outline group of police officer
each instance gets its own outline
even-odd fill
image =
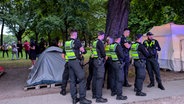
[[[70,40],[65,42],[64,52],[66,61],[64,74],[63,75],[63,81],[60,94],[66,95],[66,86],[69,77],[70,79],[70,91],[72,99],[73,104],[80,102],[80,104],[90,104],[93,102],[85,98],[86,96],[86,90],[90,88],[90,83],[92,79],[92,98],[95,99],[97,103],[106,103],[108,100],[102,97],[102,88],[104,83],[105,67],[105,62],[108,67],[109,87],[111,90],[111,96],[116,96],[116,100],[126,100],[128,97],[123,95],[122,87],[131,87],[127,80],[130,61],[130,55],[133,60],[135,68],[135,73],[136,77],[135,78],[134,91],[136,92],[136,96],[146,96],[146,93],[142,92],[143,84],[145,78],[146,72],[146,68],[150,78],[150,83],[147,87],[151,87],[155,86],[154,79],[155,76],[158,83],[158,87],[162,90],[166,90],[165,89],[162,84],[160,74],[157,52],[161,50],[161,49],[157,40],[153,39],[153,34],[149,32],[147,33],[148,39],[142,43],[142,34],[137,34],[135,37],[136,41],[134,42],[129,41],[127,38],[130,34],[130,30],[125,27],[123,36],[116,35],[113,37],[108,37],[107,40],[108,40],[106,45],[103,41],[105,37],[105,33],[101,31],[96,34],[98,34],[97,39],[93,42],[93,46],[91,50],[92,53],[90,57],[90,64],[94,67],[90,67],[88,80],[86,85],[85,76],[85,71],[83,70],[81,62],[82,58],[82,54],[86,54],[86,51],[79,40],[77,38],[77,30],[70,30]],[[79,84],[79,99],[77,96],[77,84]]]

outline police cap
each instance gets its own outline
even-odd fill
[[[106,34],[102,31],[99,31],[98,33],[98,37],[100,35],[104,35]]]
[[[144,35],[140,34],[136,34],[135,39],[136,37],[136,40],[142,37]]]
[[[150,36],[154,35],[150,32],[149,32],[145,35]]]
[[[116,34],[114,35],[114,39],[117,39],[121,37],[120,35]]]

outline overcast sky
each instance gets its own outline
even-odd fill
[[[7,35],[10,34],[12,33],[8,33],[8,29],[9,31],[8,27],[4,26],[4,29],[3,34]],[[2,25],[0,23],[0,34],[1,32]]]

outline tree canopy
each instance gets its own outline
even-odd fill
[[[181,0],[134,0],[0,0],[0,23],[5,25],[9,27],[11,32],[16,36],[17,40],[21,40],[26,36],[36,39],[37,41],[42,37],[49,41],[53,38],[58,37],[64,41],[68,39],[68,33],[71,28],[76,28],[79,32],[79,37],[87,43],[89,44],[96,36],[97,31],[101,30],[106,31],[107,35],[113,36],[117,34],[120,35],[123,33],[123,29],[128,27],[132,30],[131,34],[142,33],[146,32],[155,25],[159,25],[167,23],[172,22],[179,24],[183,24],[184,22],[183,16],[184,8],[184,2]],[[1,31],[1,46],[3,35]],[[0,28],[3,30],[3,27]]]

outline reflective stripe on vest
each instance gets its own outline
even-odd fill
[[[97,48],[96,50],[98,40],[97,40],[93,42],[92,50],[92,54],[94,58],[98,58]]]
[[[68,60],[72,59],[76,59],[76,57],[73,49],[74,45],[74,40],[69,40],[71,41],[66,41],[65,44],[65,50],[66,54],[65,59]]]
[[[65,61],[68,62],[68,60],[69,60],[67,55],[65,55]]]
[[[106,55],[109,57],[111,57],[110,49],[110,45],[106,45],[105,48]]]
[[[117,55],[115,51],[118,44],[114,43],[115,44],[111,44],[109,50],[110,48],[111,57],[113,61],[118,61],[118,59]]]
[[[137,50],[139,45],[139,43],[136,43],[132,44],[130,52],[131,57],[134,59],[139,59],[139,55]]]
[[[150,45],[147,40],[145,41],[146,47],[151,47],[155,45],[155,40],[151,40]]]

